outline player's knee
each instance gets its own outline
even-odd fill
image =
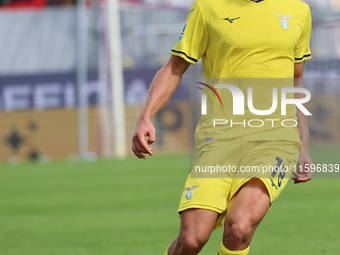
[[[236,240],[242,242],[246,240],[251,235],[252,229],[251,224],[248,223],[250,222],[244,221],[240,221],[236,222],[230,222],[230,223],[226,225],[224,233],[224,239],[231,239]]]
[[[178,240],[180,251],[181,251],[180,254],[198,254],[206,243],[208,241],[204,239],[206,238],[200,238],[196,236],[189,235],[187,236],[183,236],[179,239]]]

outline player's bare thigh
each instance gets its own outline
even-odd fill
[[[241,187],[231,200],[226,215],[223,242],[224,246],[230,250],[245,250],[249,245],[256,229],[270,207],[270,198],[266,187],[260,179],[254,178],[249,181]]]
[[[210,210],[202,209],[189,209],[181,212],[181,223],[180,232],[177,238],[173,241],[169,247],[168,252],[169,255],[184,255],[198,254],[208,240],[214,228],[218,214],[218,213]]]

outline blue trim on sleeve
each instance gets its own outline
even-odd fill
[[[187,58],[195,62],[197,62],[199,61],[194,58],[190,57],[185,53],[181,51],[177,51],[173,49],[172,50],[173,52],[178,53],[183,55]]]
[[[295,58],[296,61],[303,60],[304,58],[311,57],[311,54],[307,54],[307,55],[302,56],[304,57],[299,58]]]

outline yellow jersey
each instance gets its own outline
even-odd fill
[[[262,0],[255,2],[251,0],[197,0],[192,6],[185,25],[178,42],[172,50],[172,55],[181,57],[191,64],[196,64],[201,57],[206,83],[213,87],[217,84],[233,84],[241,89],[245,98],[244,115],[234,115],[232,110],[233,97],[230,91],[226,89],[216,89],[221,99],[221,105],[215,103],[209,99],[207,103],[208,114],[202,116],[195,132],[196,146],[198,150],[208,150],[222,148],[227,142],[266,140],[285,140],[300,143],[299,132],[296,126],[281,123],[286,120],[296,120],[296,109],[294,105],[288,105],[287,114],[282,116],[280,103],[274,112],[269,115],[263,116],[254,115],[247,104],[247,96],[249,99],[249,87],[253,88],[254,107],[258,109],[269,109],[273,102],[273,88],[277,87],[277,98],[280,99],[282,87],[294,87],[294,63],[300,63],[311,58],[309,43],[311,31],[311,13],[308,5],[300,0]],[[215,125],[216,119],[229,123]],[[233,122],[240,124],[229,125]]]

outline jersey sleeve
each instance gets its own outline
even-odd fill
[[[310,9],[308,7],[308,11],[307,15],[301,35],[297,45],[295,49],[295,63],[300,63],[308,59],[311,59],[310,40],[312,25],[312,21]]]
[[[172,50],[172,55],[181,57],[191,64],[196,64],[198,60],[202,57],[206,50],[208,37],[207,35],[206,26],[203,15],[201,9],[199,5],[196,1],[193,5],[189,14],[185,25],[181,33],[179,40],[175,46]]]

